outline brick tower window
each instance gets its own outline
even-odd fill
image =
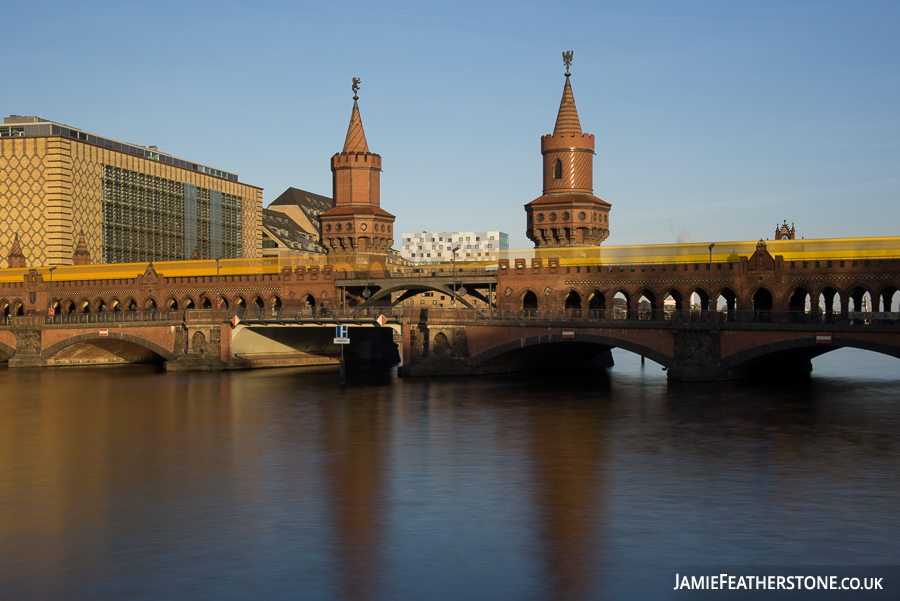
[[[561,160],[557,159],[554,165],[554,176],[553,174],[554,179],[558,180],[562,179],[562,165]]]

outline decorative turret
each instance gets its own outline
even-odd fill
[[[333,174],[333,195],[335,206],[320,216],[322,244],[332,253],[386,252],[393,244],[392,232],[395,216],[380,208],[380,176],[382,160],[379,154],[370,153],[361,119],[358,104],[359,78],[353,78],[354,102],[347,134],[342,152],[333,156],[331,160],[331,167]]]
[[[571,86],[569,69],[573,58],[573,51],[563,52],[563,57],[566,68],[564,89],[553,134],[541,137],[541,150],[543,157],[543,195],[525,206],[527,217],[527,234],[537,248],[549,247],[594,246],[598,245],[609,236],[609,212],[611,205],[593,195],[593,172],[594,136],[582,132]]]
[[[73,254],[73,265],[91,265],[91,256],[87,246],[83,230],[79,235],[79,237],[76,248]]]
[[[785,219],[783,225],[776,224],[775,240],[795,240],[796,231],[793,222],[789,228]]]
[[[8,262],[9,268],[24,268],[26,267],[24,254],[22,252],[18,237],[16,233],[8,258]]]

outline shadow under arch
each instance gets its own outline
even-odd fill
[[[6,361],[16,354],[17,350],[14,348],[7,345],[0,341],[0,361]]]
[[[793,339],[763,344],[755,347],[734,353],[722,359],[722,367],[728,370],[738,370],[765,365],[782,366],[789,367],[798,362],[807,361],[831,351],[837,350],[841,348],[853,348],[870,351],[894,357],[900,359],[900,346],[863,339],[833,335],[832,344],[826,345],[817,343],[814,337]]]
[[[576,333],[574,339],[564,339],[562,333],[522,338],[499,344],[471,357],[470,365],[475,368],[487,367],[497,362],[505,355],[526,349],[547,346],[547,353],[553,353],[559,350],[561,345],[567,345],[581,342],[579,346],[583,348],[585,344],[599,347],[597,354],[613,348],[620,348],[648,358],[666,368],[672,367],[675,363],[675,358],[657,350],[631,341],[610,336]]]
[[[132,335],[119,333],[110,329],[107,336],[101,337],[98,332],[94,332],[73,336],[60,341],[52,345],[41,351],[40,355],[45,360],[50,359],[67,348],[83,342],[89,342],[113,340],[125,341],[143,348],[152,352],[159,356],[166,361],[174,360],[176,357],[174,353],[151,341]]]

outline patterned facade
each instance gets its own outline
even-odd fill
[[[226,250],[244,257],[260,257],[261,250],[262,189],[237,182],[234,175],[191,164],[195,169],[164,163],[158,153],[147,152],[145,156],[99,145],[93,136],[50,135],[33,136],[16,135],[0,138],[0,209],[3,226],[0,230],[0,255],[4,255],[17,235],[28,266],[51,265],[72,265],[78,236],[83,231],[88,251],[95,262],[170,260],[189,257],[184,252],[184,201],[177,196],[193,188],[206,195],[221,196],[221,214],[211,216],[228,223],[221,240],[223,258]],[[159,246],[159,254],[136,253],[134,249],[151,249]],[[128,207],[129,215],[116,217],[115,211]],[[198,242],[203,242],[203,225],[200,221]],[[4,256],[0,266],[7,267]]]

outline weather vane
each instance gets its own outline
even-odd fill
[[[571,51],[566,51],[562,53],[565,66],[567,70],[565,75],[568,76],[570,75],[569,71],[573,58],[573,51],[569,50]]]
[[[352,79],[352,89],[354,93],[354,97],[353,98],[354,100],[358,100],[358,96],[357,94],[360,87],[361,82],[360,78],[354,77]]]

